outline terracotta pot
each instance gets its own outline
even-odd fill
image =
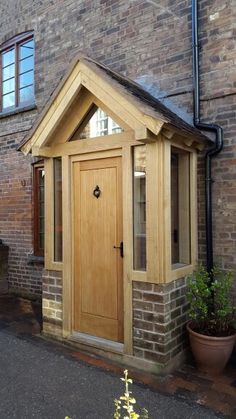
[[[214,375],[220,374],[226,365],[230,357],[233,350],[234,345],[236,338],[236,334],[230,336],[224,337],[215,337],[203,335],[196,332],[191,329],[191,322],[187,324],[187,328],[189,335],[192,352],[196,361],[197,366],[199,370]]]

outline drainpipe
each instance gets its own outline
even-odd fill
[[[196,128],[215,133],[215,143],[214,147],[208,150],[205,157],[205,212],[206,234],[206,257],[207,259],[206,264],[207,270],[210,274],[214,266],[213,257],[213,244],[212,221],[212,170],[212,158],[216,156],[223,148],[223,128],[214,124],[202,123],[200,120],[200,99],[199,76],[199,53],[198,24],[198,0],[192,0],[192,51],[193,67],[192,71],[193,79],[193,96],[194,114],[193,121]]]

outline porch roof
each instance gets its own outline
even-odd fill
[[[90,80],[95,79],[94,83],[98,80],[103,83],[102,87],[111,88],[110,95],[111,96],[117,93],[118,102],[122,97],[124,100],[124,104],[119,104],[125,108],[127,104],[131,106],[131,112],[138,111],[135,115],[136,119],[150,134],[155,136],[161,132],[168,138],[172,138],[173,132],[189,139],[191,145],[194,141],[197,145],[197,148],[202,149],[211,144],[212,140],[195,127],[191,125],[174,112],[165,104],[160,100],[153,96],[137,83],[127,77],[116,72],[104,65],[88,57],[83,56],[76,59],[53,93],[27,136],[20,145],[18,149],[25,154],[30,153],[35,145],[41,146],[47,144],[47,140],[60,121],[70,105],[79,93],[81,86],[83,86],[90,91]],[[40,139],[49,121],[50,121],[50,128],[46,134],[44,134],[44,139]],[[74,87],[71,89],[72,83]],[[138,139],[142,139],[142,135]]]

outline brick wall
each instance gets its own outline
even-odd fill
[[[6,246],[1,242],[0,243],[0,294],[5,293],[8,291],[8,247]]]
[[[30,262],[30,256],[33,252],[32,221],[31,158],[22,156],[16,149],[31,127],[37,116],[49,99],[51,94],[68,68],[68,64],[79,51],[112,67],[149,86],[168,92],[176,92],[187,106],[191,103],[181,91],[189,90],[191,84],[190,39],[189,15],[190,7],[189,1],[180,1],[176,6],[166,0],[160,5],[145,1],[109,1],[44,0],[34,3],[30,0],[20,0],[16,3],[3,1],[0,7],[0,44],[19,33],[28,30],[34,30],[36,47],[35,60],[35,76],[36,110],[15,114],[0,119],[0,191],[1,195],[0,206],[0,236],[9,247],[9,278],[10,288],[39,294],[41,287],[41,267]],[[175,72],[177,63],[181,64],[182,70],[181,74]],[[178,49],[173,43],[174,38],[180,40]]]
[[[0,7],[0,43],[21,32],[33,29],[35,34],[36,48],[35,73],[36,109],[0,119],[0,237],[9,247],[9,281],[12,288],[39,293],[41,285],[41,266],[29,265],[29,256],[32,252],[31,158],[26,158],[16,151],[16,147],[27,133],[67,69],[69,61],[80,51],[143,84],[153,93],[160,96],[168,96],[174,104],[182,105],[186,111],[192,112],[191,45],[191,0],[162,0],[158,2],[139,0],[88,0],[84,1],[68,0],[43,0],[36,2],[29,0],[20,0],[16,2],[3,0]],[[215,260],[224,268],[236,268],[236,236],[235,217],[236,213],[235,162],[236,155],[235,134],[236,91],[234,71],[235,51],[235,0],[229,0],[199,0],[200,13],[199,32],[201,45],[200,58],[202,120],[209,122],[222,124],[225,132],[225,146],[223,151],[213,164],[213,198],[214,246]],[[205,250],[204,211],[204,178],[201,159],[199,169],[199,254],[204,260]]]
[[[175,358],[178,354],[182,353],[186,346],[185,333],[188,305],[186,299],[186,279],[180,279],[167,284],[155,284],[140,282],[133,282],[133,333],[134,355],[140,358],[155,362],[161,365],[165,365]]]
[[[10,289],[19,290],[24,293],[28,292],[41,295],[41,266],[31,263],[30,257],[33,253],[32,224],[32,196],[31,192],[32,180],[32,169],[31,165],[32,159],[24,156],[15,150],[22,138],[21,133],[17,133],[3,136],[1,130],[0,164],[0,192],[1,196],[0,205],[0,237],[9,247],[9,273],[8,277]],[[0,120],[1,129],[6,129],[6,121]],[[22,121],[22,126],[29,126],[29,114],[26,121]],[[7,123],[13,123],[14,117]]]
[[[171,86],[172,93],[191,90],[191,60],[190,41],[191,29],[189,23],[189,18],[191,10],[190,1],[181,0],[176,4],[169,0],[162,0],[161,5],[150,1],[137,0],[133,1],[95,0],[78,1],[74,0],[43,0],[34,4],[29,0],[20,0],[17,8],[2,1],[1,8],[2,15],[0,38],[4,41],[17,33],[31,29],[35,30],[36,50],[36,82],[37,104],[39,108],[43,106],[67,68],[69,62],[79,50],[119,71],[125,72],[133,79],[142,77],[163,90],[169,92]],[[181,65],[181,74],[176,72],[177,64]]]
[[[200,1],[199,24],[201,48],[200,53],[202,121],[215,122],[222,126],[224,130],[224,149],[213,161],[212,177],[214,181],[212,186],[213,194],[213,222],[214,244],[214,261],[226,269],[233,268],[236,272],[235,231],[236,199],[235,176],[236,143],[235,139],[236,129],[235,123],[236,111],[236,91],[234,66],[236,41],[235,40],[235,0],[230,0],[223,3],[219,0]],[[200,226],[200,254],[204,257],[205,245],[204,220],[203,189],[203,174],[202,178],[199,204]]]
[[[43,330],[46,333],[54,335],[61,336],[62,330],[62,272],[54,271],[43,270],[42,277],[43,284],[42,301]]]

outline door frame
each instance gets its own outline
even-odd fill
[[[124,318],[124,344],[119,344],[116,349],[112,344],[110,349],[102,344],[100,338],[93,338],[90,346],[108,349],[117,352],[132,355],[133,350],[132,339],[132,277],[131,273],[132,261],[132,252],[127,251],[132,247],[132,160],[130,143],[125,146],[116,149],[75,155],[62,157],[63,197],[63,293],[63,324],[62,337],[69,339],[75,339],[84,344],[84,338],[79,333],[75,334],[73,329],[74,307],[74,262],[75,258],[74,253],[73,231],[74,221],[73,207],[72,203],[73,197],[73,181],[72,166],[74,162],[115,157],[121,157],[122,176],[123,220],[123,239],[124,247],[123,270],[123,296]],[[71,306],[71,310],[67,309]]]
[[[123,302],[124,298],[123,285],[123,259],[118,251],[112,248],[123,242],[122,198],[122,157],[111,157],[109,158],[91,159],[84,161],[73,161],[73,193],[72,197],[74,216],[73,224],[74,228],[73,234],[74,250],[76,256],[74,262],[74,314],[72,327],[75,333],[79,332],[88,337],[100,337],[106,344],[123,343],[123,328],[124,324],[123,313]],[[96,234],[98,247],[94,255],[99,264],[103,259],[104,266],[109,269],[110,274],[107,276],[106,270],[101,274],[98,285],[96,278],[97,274],[91,264],[89,255],[93,246],[94,235]],[[93,189],[96,184],[100,185],[102,190],[104,188],[104,197],[97,200],[88,192],[88,182],[92,182],[89,186]],[[101,306],[101,300],[94,313],[93,298],[104,291],[106,292],[107,298]],[[105,227],[107,234],[103,244],[107,243],[106,251],[110,254],[108,260],[106,253],[102,252],[100,240],[102,236],[98,234],[97,230],[101,229],[100,233],[104,232]],[[109,222],[104,218],[103,213],[108,208],[115,212]],[[86,227],[86,219],[91,221],[93,228],[87,232],[83,239],[81,235]],[[87,275],[92,290],[96,284],[97,290],[87,294],[82,284],[87,288]],[[81,310],[85,300],[90,308],[88,312]],[[83,210],[85,201],[91,206],[89,212]],[[96,210],[101,204],[103,209],[99,216]],[[108,170],[113,176],[113,184],[109,179]],[[113,297],[113,305],[107,301]],[[97,310],[102,310],[103,314],[98,314]],[[86,268],[80,271],[85,262]],[[98,178],[94,181],[94,172]],[[92,269],[93,277],[88,272]],[[102,287],[100,282],[106,280]],[[110,314],[106,313],[108,306]],[[84,301],[83,296],[87,295]],[[81,183],[85,175],[85,180]],[[84,248],[88,249],[85,253]],[[115,308],[117,303],[117,311]]]

